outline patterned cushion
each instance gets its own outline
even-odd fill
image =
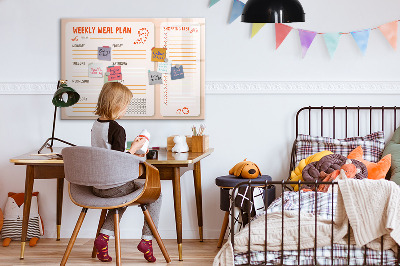
[[[303,159],[316,153],[324,150],[328,150],[334,153],[339,154],[346,156],[354,149],[358,146],[361,146],[364,151],[364,159],[372,162],[376,162],[380,160],[384,147],[384,135],[383,131],[379,131],[370,134],[363,137],[354,137],[342,139],[335,139],[327,137],[312,136],[308,135],[299,134],[296,140],[295,154],[295,164],[297,165]]]

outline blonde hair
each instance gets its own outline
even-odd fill
[[[100,93],[95,113],[97,115],[108,119],[113,120],[117,119],[119,114],[131,100],[133,96],[130,90],[124,85],[118,82],[109,82],[104,84]]]

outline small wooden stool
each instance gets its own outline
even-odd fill
[[[220,209],[225,212],[225,214],[217,247],[220,248],[224,239],[229,220],[230,210],[230,200],[229,196],[230,194],[230,190],[234,188],[239,183],[248,181],[251,179],[246,179],[238,177],[231,175],[221,176],[216,178],[215,181],[216,185],[220,187]],[[271,186],[268,190],[268,197],[267,206],[272,203],[275,199],[275,187]],[[257,178],[250,180],[255,181],[261,181],[265,182],[266,180],[273,181],[271,177],[267,175],[262,175]]]

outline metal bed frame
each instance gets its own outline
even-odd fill
[[[349,113],[356,112],[357,116],[357,136],[360,136],[360,113],[365,111],[369,112],[369,130],[372,134],[373,117],[373,113],[381,111],[381,130],[384,131],[385,127],[385,114],[387,110],[393,112],[393,119],[394,131],[396,128],[397,112],[400,108],[396,107],[371,107],[373,106],[365,107],[347,107],[338,107],[334,106],[330,107],[310,107],[302,107],[296,114],[296,139],[299,134],[299,126],[300,114],[304,111],[308,111],[308,134],[311,135],[312,128],[311,123],[311,112],[316,109],[320,114],[320,136],[324,136],[324,110],[331,110],[332,116],[333,139],[336,137],[336,113],[340,111],[344,113],[344,121],[340,122],[344,123],[345,137],[348,137]],[[231,195],[235,195],[236,190],[240,187],[247,186],[263,188],[265,192],[266,198],[268,198],[268,187],[272,185],[281,186],[282,194],[287,190],[291,190],[288,185],[299,185],[303,184],[315,186],[314,191],[317,192],[318,186],[326,184],[332,185],[332,191],[338,183],[336,181],[328,182],[323,182],[317,181],[313,182],[291,181],[253,181],[251,180],[243,182],[235,186]],[[272,265],[267,263],[267,234],[268,230],[267,207],[267,201],[264,201],[265,213],[265,236],[264,261],[258,265]],[[235,215],[234,200],[232,196],[231,205],[231,224],[230,241],[234,249],[234,219]],[[332,193],[332,217],[331,226],[332,230],[331,245],[331,260],[333,266],[334,260],[333,240],[334,220],[333,212],[334,210],[334,193]],[[280,265],[284,265],[283,262],[284,258],[283,254],[284,248],[284,218],[282,215],[282,224],[280,258]],[[315,231],[313,264],[306,265],[318,265],[316,253],[317,245],[317,215],[315,215]],[[251,220],[250,218],[248,223],[249,231],[249,241],[247,247],[247,265],[251,265],[251,251],[250,247],[251,239]],[[296,140],[293,145],[291,156],[289,177],[291,171],[296,168],[295,161],[296,156],[295,151]],[[350,225],[348,225],[347,244],[347,265],[350,265]],[[300,263],[300,256],[301,252],[300,245],[301,239],[299,230],[298,236],[297,265],[305,265]],[[383,256],[383,235],[381,238],[381,248],[380,265],[384,265]],[[398,251],[395,265],[400,265],[400,246],[397,245]],[[364,252],[364,261],[363,265],[367,265],[367,261],[366,246],[363,246]],[[317,213],[317,201],[318,203],[317,193],[315,193],[315,213]],[[300,228],[300,203],[298,212],[299,216],[298,225]],[[284,212],[284,197],[282,197],[282,212]],[[253,191],[250,188],[250,198],[252,198]],[[299,202],[301,202],[301,193],[299,189]]]

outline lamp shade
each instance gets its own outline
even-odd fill
[[[73,105],[79,101],[80,97],[80,95],[73,89],[65,84],[61,84],[56,92],[54,93],[52,101],[53,105],[57,107],[68,107]],[[65,101],[63,98],[63,94],[67,94],[68,97],[67,97]]]
[[[249,23],[280,23],[301,22],[305,22],[305,14],[303,8],[301,4],[298,0],[249,0],[245,5],[242,13],[242,17],[241,21]]]

